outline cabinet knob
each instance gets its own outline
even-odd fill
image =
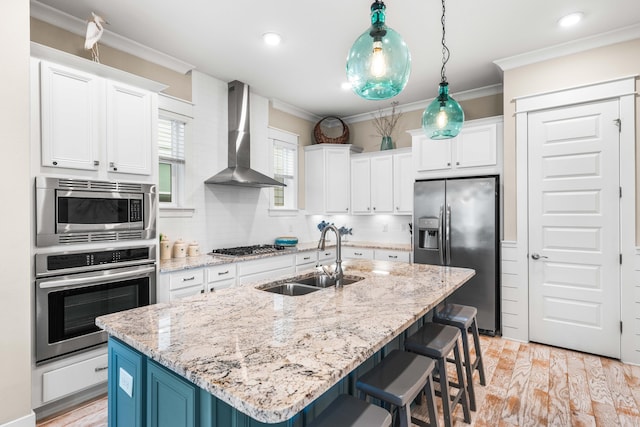
[[[94,160],[93,162],[94,166],[99,166],[99,162],[100,163],[98,160]]]
[[[395,209],[398,210],[399,210],[399,207],[397,205]]]
[[[373,207],[373,210],[376,210],[376,207]]]
[[[349,208],[346,208],[345,211],[349,211]]]
[[[109,168],[110,167],[115,171],[117,171],[117,168],[114,162],[110,162],[109,164]]]
[[[460,165],[460,162],[458,161],[457,160],[456,165]]]
[[[449,162],[448,161],[447,166],[451,166],[451,163]]]
[[[53,161],[52,164],[55,166],[58,164],[57,161]]]

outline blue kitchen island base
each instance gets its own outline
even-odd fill
[[[289,420],[274,424],[260,422],[239,411],[182,377],[144,355],[116,338],[110,337],[108,345],[109,357],[108,400],[108,423],[109,427],[272,427],[303,427],[309,423],[336,398],[341,394],[350,394],[356,396],[355,383],[359,377],[378,363],[385,354],[396,348],[402,348],[406,332],[397,337],[296,415]],[[417,330],[423,323],[423,318],[414,324],[407,331]]]

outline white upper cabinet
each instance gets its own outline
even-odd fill
[[[152,170],[151,158],[152,148],[152,106],[151,93],[122,83],[106,81],[107,101],[107,151],[108,167],[110,171],[135,174],[150,175]]]
[[[361,148],[346,144],[317,144],[305,147],[305,188],[306,204],[305,209],[311,214],[350,214],[350,154],[360,152]]]
[[[408,149],[393,155],[393,202],[395,214],[402,214],[411,215],[413,211],[414,170],[413,169],[413,158],[411,150]]]
[[[103,113],[101,101],[102,95],[102,79],[96,76],[52,63],[41,62],[41,121],[42,143],[42,166],[49,166],[75,169],[94,170],[99,169],[100,153],[100,137],[103,132],[100,119]]]
[[[423,179],[454,176],[465,176],[481,174],[497,174],[501,173],[502,151],[503,120],[501,116],[465,122],[463,129],[457,137],[444,140],[430,140],[421,129],[411,131],[414,160],[415,179]]]
[[[410,215],[412,211],[413,189],[413,173],[412,154],[410,148],[360,154],[352,156],[351,165],[351,198],[352,214],[405,214]]]
[[[36,148],[40,158],[39,173],[62,173],[66,175],[99,179],[123,179],[126,175],[139,176],[146,176],[145,180],[153,180],[157,158],[156,136],[157,116],[157,93],[164,85],[48,48],[38,48],[37,53],[43,55],[42,59],[32,58],[32,99],[37,108],[32,108],[33,120],[41,126],[34,126],[33,140],[37,142]],[[64,65],[47,59],[61,60]]]
[[[351,161],[351,205],[353,214],[393,213],[394,208],[393,165],[393,154],[386,154],[376,153],[370,154],[370,153],[354,155]]]

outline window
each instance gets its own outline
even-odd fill
[[[159,166],[159,201],[165,206],[180,206],[181,190],[183,186],[185,157],[184,156],[185,134],[186,122],[164,113],[159,117],[158,124],[158,144]]]
[[[298,187],[297,183],[298,157],[298,149],[297,136],[273,129],[269,129],[270,139],[272,146],[272,164],[273,178],[278,181],[284,183],[287,187],[277,187],[273,188],[271,205],[271,209],[280,211],[293,210],[297,210],[297,197]]]

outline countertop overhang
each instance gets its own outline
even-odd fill
[[[338,289],[328,288],[302,296],[284,296],[256,289],[265,281],[196,296],[170,303],[157,304],[96,318],[96,324],[115,337],[244,413],[261,422],[272,423],[284,421],[292,417],[442,301],[476,273],[471,269],[378,261],[350,260],[343,263],[345,274],[365,277],[362,281]]]

